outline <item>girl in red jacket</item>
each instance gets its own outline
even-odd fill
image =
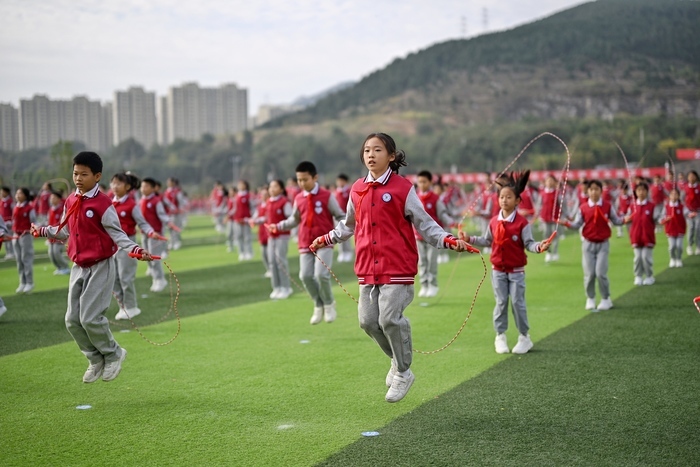
[[[635,285],[652,285],[656,282],[653,273],[653,249],[655,245],[655,228],[657,220],[659,216],[655,205],[648,199],[649,191],[648,185],[645,181],[640,181],[635,188],[636,202],[633,204],[631,214],[625,219],[627,223],[631,221],[630,236],[630,240],[634,250],[634,273],[635,277],[634,282]]]
[[[412,361],[412,343],[410,323],[403,313],[414,297],[414,278],[417,273],[418,255],[413,225],[426,242],[437,248],[448,248],[447,240],[454,250],[463,251],[469,246],[463,241],[455,239],[435,222],[425,210],[411,182],[398,175],[399,168],[406,165],[404,152],[397,149],[394,140],[386,133],[372,133],[364,140],[359,157],[368,170],[368,174],[353,184],[345,218],[329,233],[314,240],[311,247],[315,249],[349,240],[354,234],[356,249],[355,270],[360,286],[358,314],[361,328],[374,340],[392,361],[385,381],[389,389],[385,398],[387,402],[398,402],[406,395],[415,378],[410,368]]]
[[[700,211],[700,186],[698,174],[695,170],[690,170],[687,175],[687,183],[681,185],[685,195],[685,205],[689,213],[696,213],[693,217],[688,216],[687,222],[688,226],[688,242],[687,251],[688,255],[694,254],[700,256],[700,219],[697,215]]]
[[[54,275],[65,275],[70,274],[70,268],[65,253],[65,247],[64,242],[52,239],[49,239],[48,252],[50,260],[55,267]],[[64,209],[65,202],[61,194],[56,191],[52,191],[49,199],[48,226],[59,226]]]
[[[524,268],[527,263],[526,250],[535,253],[542,253],[551,246],[546,242],[535,242],[530,225],[526,218],[517,212],[523,190],[526,188],[530,172],[528,170],[521,174],[510,174],[499,179],[498,199],[500,208],[499,214],[491,219],[486,234],[482,237],[469,237],[470,244],[493,247],[490,258],[492,265],[492,284],[496,301],[494,312],[494,327],[496,332],[495,347],[497,353],[508,353],[509,349],[505,333],[508,327],[508,301],[511,300],[516,326],[519,332],[518,341],[512,351],[517,354],[525,354],[534,346],[530,338],[525,299],[525,279]]]
[[[665,228],[665,232],[668,238],[670,260],[669,267],[683,267],[682,261],[683,242],[686,231],[686,216],[691,219],[695,218],[696,214],[689,211],[680,201],[680,191],[674,187],[669,192],[669,199],[665,206],[665,216],[661,222]]]

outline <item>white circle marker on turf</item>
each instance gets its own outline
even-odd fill
[[[282,424],[284,425],[280,425],[276,428],[279,430],[285,430],[293,428],[295,426],[292,424]]]
[[[421,302],[420,305],[420,306],[425,307],[429,306],[429,303],[425,302]]]
[[[122,333],[128,333],[131,331],[128,329],[123,329],[119,331]]]
[[[301,339],[300,344],[308,344],[311,342],[308,340],[302,340]]]
[[[87,410],[92,408],[92,406],[90,405],[80,405],[76,406],[76,409],[81,410]]]
[[[368,431],[360,433],[365,437],[374,437],[379,436],[380,433],[376,431]]]

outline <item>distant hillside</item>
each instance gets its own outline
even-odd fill
[[[303,96],[296,99],[292,102],[291,106],[297,106],[306,108],[315,104],[322,99],[331,94],[341,91],[350,87],[356,83],[353,81],[345,81],[322,91],[317,93],[310,96]]]
[[[327,120],[391,112],[418,111],[444,115],[455,124],[519,119],[530,116],[541,118],[584,117],[612,118],[616,114],[647,115],[664,114],[700,117],[699,97],[700,75],[700,2],[683,0],[600,0],[581,5],[538,21],[503,32],[485,35],[470,39],[445,42],[395,61],[383,69],[370,74],[354,86],[330,95],[308,109],[276,120],[270,127],[315,123]]]

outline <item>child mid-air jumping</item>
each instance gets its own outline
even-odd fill
[[[530,337],[525,298],[525,266],[527,262],[526,250],[535,253],[542,253],[551,246],[546,241],[535,242],[530,225],[525,217],[517,213],[521,193],[527,185],[530,171],[528,170],[520,174],[510,174],[497,180],[500,212],[490,220],[486,233],[483,237],[469,237],[468,241],[474,245],[491,246],[492,282],[496,303],[493,314],[494,327],[496,332],[495,347],[497,353],[502,354],[509,352],[506,335],[508,324],[508,302],[510,298],[516,326],[519,332],[518,342],[512,349],[513,353],[524,354],[534,347]]]
[[[65,320],[67,329],[89,362],[89,366],[82,378],[84,383],[92,383],[102,377],[103,381],[111,381],[118,376],[127,352],[114,340],[105,313],[111,300],[116,271],[114,256],[118,248],[140,255],[142,260],[151,260],[151,255],[131,240],[122,230],[117,213],[109,197],[100,191],[98,183],[101,178],[103,165],[100,156],[93,152],[81,152],[73,158],[73,180],[77,188],[76,192],[67,198],[61,224],[56,227],[39,227],[32,224],[31,233],[36,236],[68,240],[68,254],[74,265],[71,271],[68,294],[68,304]]]
[[[403,313],[414,297],[414,278],[417,273],[418,254],[413,228],[430,244],[437,248],[451,248],[464,252],[469,246],[463,241],[457,240],[437,224],[425,210],[411,182],[398,174],[399,167],[406,165],[404,152],[396,149],[395,141],[386,133],[372,133],[364,140],[359,158],[368,170],[367,176],[356,181],[352,186],[345,219],[325,235],[315,239],[311,247],[317,249],[348,240],[355,234],[356,255],[355,270],[360,286],[358,313],[361,328],[374,340],[391,360],[391,366],[385,381],[389,388],[385,398],[387,402],[397,402],[404,398],[416,378],[410,368],[412,361],[412,341],[410,323]]]

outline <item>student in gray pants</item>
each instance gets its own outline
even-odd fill
[[[17,204],[13,212],[13,232],[15,237],[12,241],[19,278],[19,285],[15,293],[29,293],[34,289],[33,273],[34,252],[33,239],[29,232],[30,227],[36,220],[36,214],[30,203],[30,194],[27,188],[21,187],[16,192],[15,197]]]

